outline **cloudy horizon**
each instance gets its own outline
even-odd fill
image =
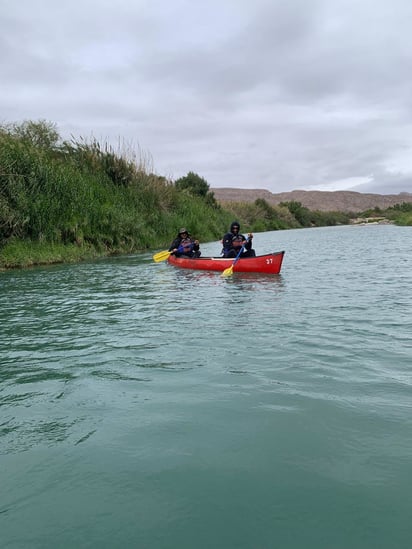
[[[0,0],[0,56],[2,71],[0,90],[0,124],[17,123],[27,120],[46,120],[55,124],[62,137],[96,138],[115,147],[123,142],[143,156],[155,172],[174,180],[192,171],[205,178],[211,187],[263,188],[275,193],[296,190],[349,190],[387,194],[412,191],[412,82],[409,76],[412,40],[409,28],[412,6],[407,0],[333,0],[270,0],[212,0],[198,3],[186,0],[118,0],[117,4],[102,0],[75,0],[64,6],[48,0]]]

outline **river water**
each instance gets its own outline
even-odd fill
[[[149,253],[72,265],[63,265],[0,273],[0,548],[92,548],[353,549],[410,549],[412,541],[412,273],[412,228],[374,225],[280,231],[255,234],[254,245],[258,253],[286,250],[281,275],[236,274],[224,279],[217,273],[184,271],[153,261]],[[218,255],[218,242],[203,244],[203,255]]]

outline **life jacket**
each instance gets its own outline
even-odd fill
[[[193,244],[192,240],[188,237],[182,239],[180,244],[179,249],[181,246],[182,250],[180,253],[189,255],[192,253],[194,244]]]
[[[242,235],[237,235],[232,238],[232,244],[233,248],[237,251],[239,251],[242,246],[243,246],[244,242]]]

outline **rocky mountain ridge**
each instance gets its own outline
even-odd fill
[[[254,202],[257,198],[262,198],[271,205],[277,205],[281,202],[297,201],[310,210],[327,211],[355,212],[362,212],[372,208],[379,207],[381,210],[403,202],[412,202],[412,193],[406,193],[386,195],[368,193],[362,193],[351,191],[314,191],[296,190],[288,192],[276,193],[272,193],[265,189],[247,189],[223,187],[210,189],[219,203],[232,202]]]

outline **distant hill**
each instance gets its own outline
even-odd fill
[[[412,202],[412,193],[402,193],[395,195],[384,195],[368,193],[361,193],[350,191],[311,191],[297,190],[275,194],[265,189],[216,188],[211,188],[217,201],[223,204],[226,202],[253,202],[257,199],[262,198],[272,205],[276,205],[281,202],[296,201],[311,210],[328,211],[355,212],[362,212],[371,208],[378,207],[382,209],[404,202]]]

